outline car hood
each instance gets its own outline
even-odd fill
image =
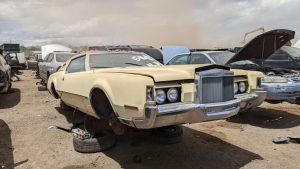
[[[282,29],[275,29],[277,30],[272,30],[259,35],[253,39],[249,42],[230,59],[227,63],[228,64],[235,62],[244,60],[259,59],[266,59],[270,56],[276,51],[283,46],[292,39],[294,38],[295,32],[290,30]]]
[[[203,71],[216,68],[217,69],[222,69],[229,70],[229,68],[225,66],[215,65],[170,65],[170,66],[148,67],[135,67],[115,68],[111,68],[94,70],[95,73],[99,72],[104,73],[116,73],[129,74],[133,74],[145,76],[150,77],[156,82],[168,81],[187,80],[194,80],[195,78],[195,72],[202,71]]]

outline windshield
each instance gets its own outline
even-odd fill
[[[91,69],[102,68],[120,67],[137,66],[159,66],[163,65],[151,57],[147,55],[140,54],[120,53],[110,53],[108,54],[91,54],[90,57],[90,67]]]
[[[291,47],[285,46],[281,48],[283,49],[281,50],[284,50],[286,52],[292,57],[297,60],[300,60],[300,49],[295,47]]]
[[[71,59],[71,57],[76,55],[76,53],[64,53],[60,54],[56,54],[56,61],[59,62],[66,62],[70,57]]]
[[[225,51],[223,52],[216,52],[208,53],[209,56],[213,59],[215,63],[221,65],[225,65],[234,55],[234,53]]]

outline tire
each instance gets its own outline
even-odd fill
[[[175,126],[169,126],[158,128],[152,130],[152,134],[154,135],[155,141],[161,144],[173,144],[181,142],[183,133],[182,127],[177,125],[173,125]]]
[[[73,146],[75,151],[82,153],[94,153],[103,151],[113,147],[114,146],[116,142],[116,138],[115,137],[112,133],[108,132],[103,132],[103,134],[101,137],[93,138],[82,140],[78,138],[73,137]]]
[[[60,101],[60,108],[65,111],[73,110],[71,109],[73,108],[67,105],[61,100]]]

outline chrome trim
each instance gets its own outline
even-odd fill
[[[241,111],[251,108],[253,108],[257,107],[263,103],[267,96],[267,91],[265,91],[262,89],[258,89],[254,90],[250,93],[243,94],[239,94],[235,95],[236,98],[241,100],[241,105],[240,103]]]
[[[240,109],[240,99],[235,99],[230,101],[217,103],[205,104],[183,103],[179,103],[163,105],[153,106],[147,106],[145,109],[145,115],[144,119],[134,119],[132,120],[135,127],[141,129],[146,129],[159,127],[178,124],[191,123],[197,123],[201,122],[214,120],[223,119],[230,117],[238,113]]]

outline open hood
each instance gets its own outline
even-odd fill
[[[295,32],[290,30],[282,29],[275,29],[277,30],[272,30],[259,35],[253,39],[249,42],[236,53],[227,63],[228,64],[235,62],[244,60],[257,59],[261,59],[265,60],[266,59],[270,56],[276,51],[283,46],[292,39],[294,38]]]

